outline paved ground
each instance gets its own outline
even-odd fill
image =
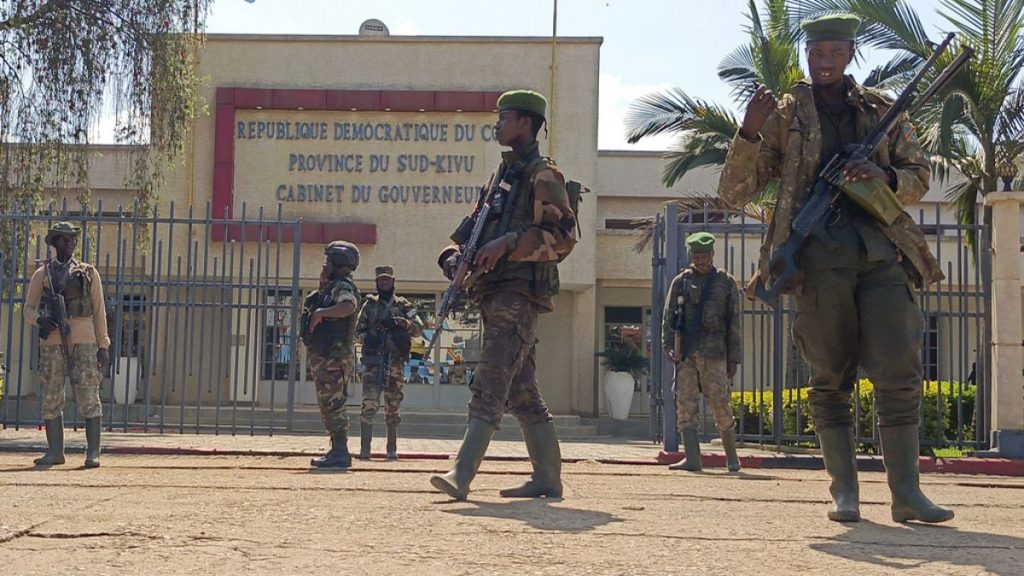
[[[522,481],[530,467],[525,462],[485,461],[469,502],[454,503],[429,488],[428,475],[446,470],[449,463],[441,460],[359,461],[350,472],[310,472],[307,457],[252,455],[202,456],[104,455],[101,469],[81,470],[81,453],[69,454],[69,464],[45,470],[31,466],[32,453],[0,451],[0,564],[3,574],[451,574],[699,574],[1016,575],[1024,574],[1024,478],[924,475],[925,490],[937,501],[954,506],[958,518],[945,526],[899,525],[888,518],[888,494],[882,473],[861,473],[864,522],[845,526],[826,520],[827,482],[823,471],[752,470],[730,475],[716,468],[700,474],[670,472],[663,467],[602,464],[590,459],[564,465],[565,499],[553,501],[512,501],[498,497],[498,489]],[[240,438],[201,436],[188,438],[195,447],[257,450],[263,441],[304,452],[324,445],[317,437]],[[564,443],[564,453],[585,456],[594,449],[650,458],[657,449],[648,443]],[[41,441],[41,431],[0,431],[0,446],[27,446]],[[454,441],[406,440],[409,449],[447,451],[456,445]],[[514,443],[496,443],[491,454],[517,455],[522,448]],[[106,434],[110,446],[139,437]],[[69,432],[69,444],[79,446],[81,433]],[[182,436],[161,441],[182,444]]]

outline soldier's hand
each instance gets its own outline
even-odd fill
[[[735,375],[738,368],[738,362],[728,362],[727,367],[727,377],[731,380]]]
[[[314,332],[316,328],[323,320],[320,309],[317,309],[311,313],[310,318],[308,330],[310,334]]]
[[[474,263],[477,268],[485,272],[490,272],[497,265],[499,261],[506,253],[508,249],[508,242],[504,236],[490,241],[486,244],[477,252]]]
[[[746,110],[740,130],[740,135],[747,140],[756,140],[760,132],[768,118],[777,106],[777,99],[772,91],[762,84],[758,88],[749,102]]]
[[[41,333],[44,331],[48,334],[51,333],[59,328],[59,325],[55,318],[51,316],[40,316],[37,321],[38,326]]]
[[[889,174],[883,169],[869,160],[865,159],[853,160],[846,163],[843,170],[845,178],[849,181],[859,181],[875,179],[889,184]]]
[[[674,350],[670,349],[666,349],[665,351],[666,355],[670,360],[670,361],[674,363],[678,363],[679,361],[678,357],[676,355]]]
[[[450,280],[453,280],[458,266],[458,261],[461,255],[459,252],[454,252],[443,262],[442,270],[445,277]]]
[[[107,349],[102,348],[98,350],[96,356],[98,365],[98,369],[102,372],[110,363],[110,359],[109,354]]]

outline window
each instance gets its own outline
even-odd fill
[[[292,311],[294,295],[290,289],[272,289],[267,291],[264,314],[265,315],[261,361],[262,369],[262,378],[268,380],[288,380],[288,366],[294,361],[295,378],[299,378],[298,363],[296,356],[298,339],[292,324]]]
[[[641,307],[630,307],[608,306],[605,309],[604,341],[606,348],[610,343],[628,341],[637,347],[645,357],[649,357],[650,343],[651,334],[649,328],[645,329],[645,309]],[[637,381],[637,391],[642,390],[648,386],[648,378],[645,376]],[[650,309],[646,308],[646,324],[650,319]]]

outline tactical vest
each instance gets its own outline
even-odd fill
[[[60,293],[64,296],[66,310],[69,317],[88,317],[94,315],[94,309],[92,299],[93,265],[76,261],[72,261],[69,266],[67,278]],[[48,295],[52,295],[52,287],[47,290]],[[47,262],[47,266],[52,265]]]
[[[516,185],[517,189],[513,205],[502,205],[502,213],[491,218],[481,234],[480,246],[513,230],[523,229],[533,221],[534,195],[533,181],[537,174],[555,164],[550,158],[537,156],[524,167]],[[480,278],[476,285],[480,290],[489,285],[503,283],[516,280],[525,280],[529,282],[533,295],[540,298],[551,297],[558,294],[560,285],[556,262],[512,262],[507,259],[501,259],[491,272]],[[503,231],[501,227],[504,210],[511,210],[507,228]],[[502,201],[513,194],[503,193],[506,197]]]
[[[309,350],[320,355],[326,355],[332,351],[340,349],[342,356],[351,355],[354,349],[354,337],[357,314],[352,314],[343,318],[325,318],[311,334],[306,334],[305,327],[309,317],[315,309],[328,308],[337,304],[331,295],[336,285],[340,284],[348,291],[356,296],[356,305],[358,310],[360,296],[359,291],[350,278],[341,278],[330,282],[320,290],[311,293],[304,302],[303,319],[303,341]]]
[[[377,294],[367,296],[365,305],[366,309],[367,329],[372,331],[376,329],[376,324],[393,320],[394,318],[399,317],[412,320],[405,314],[405,310],[413,308],[413,304],[401,296],[392,296],[391,302],[387,303],[381,300]],[[396,352],[405,359],[409,357],[412,340],[407,330],[396,325],[390,327],[385,334],[393,352]],[[364,347],[364,355],[376,353],[372,350]]]

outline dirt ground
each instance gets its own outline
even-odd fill
[[[943,527],[891,523],[883,475],[862,473],[863,522],[844,526],[826,520],[827,480],[821,471],[753,471],[732,475],[716,470],[698,474],[668,471],[662,467],[611,465],[588,461],[565,465],[566,498],[560,500],[514,501],[498,497],[497,489],[522,481],[530,466],[521,462],[485,462],[469,502],[452,502],[429,487],[428,474],[448,470],[445,461],[358,462],[350,472],[310,472],[305,458],[105,455],[101,469],[80,469],[81,454],[68,454],[69,464],[45,470],[31,467],[32,454],[0,452],[0,573],[7,575],[58,574],[490,574],[701,574],[1018,575],[1024,573],[1024,478],[925,475],[926,490],[935,500],[955,507],[958,518]]]

